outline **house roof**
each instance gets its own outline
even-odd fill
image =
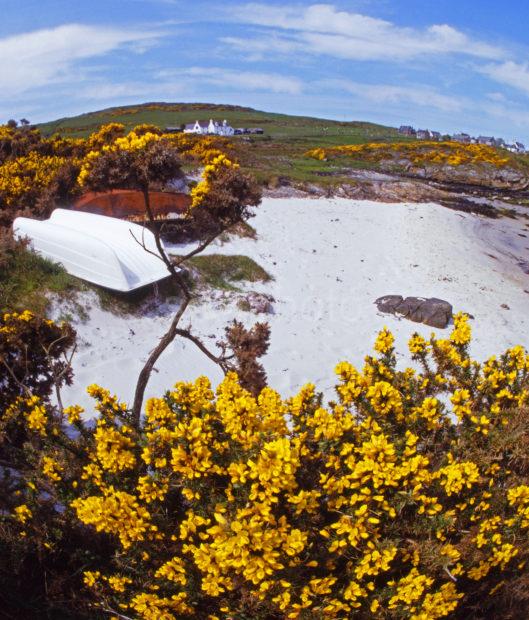
[[[196,122],[186,124],[185,127],[186,129],[190,129],[194,128],[197,123],[198,123],[199,126],[203,128],[207,128],[209,125],[209,121],[202,121],[198,120],[200,121],[194,121]]]

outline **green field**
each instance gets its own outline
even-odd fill
[[[112,122],[123,123],[128,130],[139,124],[148,123],[164,129],[169,126],[173,127],[199,120],[226,120],[234,127],[262,127],[265,135],[249,136],[234,136],[231,140],[237,147],[238,155],[243,167],[250,171],[263,183],[274,184],[283,178],[296,182],[317,182],[321,185],[339,182],[339,176],[325,176],[331,171],[336,174],[335,165],[304,157],[306,151],[315,147],[372,142],[382,142],[403,140],[395,128],[364,122],[344,122],[307,117],[264,112],[236,106],[205,104],[152,103],[108,109],[45,123],[38,126],[46,136],[55,133],[75,137],[85,137],[102,125]]]
[[[317,140],[323,144],[352,143],[374,140],[394,139],[399,137],[397,129],[365,122],[345,122],[264,112],[248,108],[208,104],[189,104],[153,103],[113,108],[89,113],[74,117],[60,119],[39,125],[42,132],[46,135],[57,133],[79,137],[85,137],[103,124],[114,122],[122,123],[130,130],[137,124],[150,123],[162,128],[213,118],[217,120],[226,119],[233,127],[259,126],[264,129],[267,138],[283,140],[288,139]]]

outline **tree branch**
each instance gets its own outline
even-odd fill
[[[212,361],[220,366],[224,373],[226,373],[230,370],[230,366],[227,361],[234,356],[227,357],[223,355],[219,356],[215,356],[212,352],[210,352],[200,339],[195,336],[191,334],[189,330],[177,328],[175,334],[191,341]]]
[[[167,332],[163,335],[158,344],[149,356],[139,375],[136,386],[132,410],[132,421],[137,430],[140,424],[141,412],[145,390],[155,364],[159,358],[176,336],[177,332],[177,327],[180,320],[190,302],[190,298],[185,298],[173,319]]]
[[[201,252],[213,242],[225,229],[215,233],[211,235],[202,243],[196,248],[185,256],[181,257],[174,263],[178,266],[191,258]]]
[[[150,203],[149,189],[146,185],[142,190],[145,206],[146,215],[153,230],[156,246],[160,256],[183,295],[184,299],[172,321],[170,326],[148,358],[139,374],[136,386],[131,414],[133,423],[136,429],[140,428],[141,412],[146,388],[155,364],[166,349],[178,335],[191,341],[211,360],[220,366],[225,374],[230,368],[227,358],[223,355],[218,357],[209,351],[201,341],[187,330],[179,329],[178,325],[192,298],[191,294],[186,285],[178,268],[184,262],[202,251],[209,245],[223,232],[228,228],[223,226],[220,230],[210,236],[192,251],[173,264],[162,245],[160,231],[157,227]],[[235,225],[236,221],[232,221],[229,226]],[[142,244],[144,248],[151,253],[153,253]]]
[[[10,375],[20,388],[29,396],[31,396],[31,392],[29,388],[17,378],[15,374],[11,368],[3,358],[2,357],[1,361],[5,368],[6,368]]]

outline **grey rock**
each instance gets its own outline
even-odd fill
[[[446,328],[452,318],[453,312],[452,305],[447,301],[435,298],[408,297],[404,299],[400,296],[396,295],[389,295],[377,299],[375,302],[379,311],[398,315],[412,321],[422,323],[435,328]]]
[[[387,295],[376,300],[375,303],[379,311],[386,313],[394,313],[397,306],[403,302],[403,297],[399,295]]]
[[[422,318],[421,307],[426,300],[425,298],[411,297],[406,297],[395,309],[395,313],[416,322],[422,322]]]
[[[244,301],[250,310],[257,314],[263,313],[264,314],[273,314],[274,312],[273,302],[276,300],[271,296],[263,293],[252,292],[243,297]]]

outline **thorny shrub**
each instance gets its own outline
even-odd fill
[[[307,152],[306,156],[322,161],[333,157],[348,156],[374,162],[389,160],[399,161],[403,159],[407,159],[416,166],[422,166],[430,164],[444,164],[457,167],[468,164],[490,164],[497,167],[502,167],[508,164],[510,159],[495,148],[480,144],[466,144],[450,141],[441,142],[421,141],[414,142],[382,143],[373,143],[353,145],[346,145],[327,148],[316,148]]]
[[[57,134],[46,139],[35,127],[0,125],[0,226],[10,226],[15,217],[22,215],[41,218],[48,217],[55,206],[69,203],[85,190],[86,181],[101,155],[112,155],[123,158],[135,151],[152,149],[155,142],[160,142],[167,147],[166,151],[174,150],[174,158],[182,158],[187,164],[204,165],[223,154],[230,154],[233,149],[231,144],[224,138],[217,136],[199,136],[184,134],[163,134],[156,126],[144,124],[137,126],[128,133],[124,125],[119,123],[109,123],[101,127],[85,139],[63,137]],[[159,175],[155,174],[153,179],[158,180]],[[113,180],[123,181],[122,177]]]
[[[361,371],[345,361],[337,365],[337,400],[326,405],[310,383],[288,401],[266,386],[256,398],[242,388],[235,373],[228,374],[214,393],[207,378],[177,384],[162,397],[149,400],[141,424],[133,425],[127,405],[98,385],[88,387],[98,413],[94,421],[87,421],[80,406],[58,411],[45,399],[21,398],[10,406],[35,442],[26,468],[17,472],[18,488],[2,518],[1,535],[53,554],[73,544],[62,532],[85,532],[75,539],[77,557],[84,550],[72,580],[81,572],[86,596],[94,612],[150,620],[181,618],[409,618],[424,620],[446,617],[526,617],[529,514],[529,427],[528,402],[529,357],[519,345],[481,364],[469,358],[470,329],[466,315],[456,315],[453,331],[447,339],[412,337],[409,346],[416,367],[397,371],[392,333],[383,329]],[[29,410],[41,406],[41,425],[31,426]]]

